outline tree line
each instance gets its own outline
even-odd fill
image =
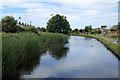
[[[16,19],[12,16],[6,16],[3,18],[2,18],[0,22],[2,23],[2,31],[8,33],[13,33],[25,31],[29,31],[34,32],[38,34],[38,31],[46,32],[59,33],[68,34],[72,34],[76,33],[74,34],[78,33],[76,34],[80,33],[93,34],[101,34],[101,32],[100,28],[93,29],[92,26],[92,25],[85,26],[85,27],[84,29],[80,29],[76,28],[72,30],[70,27],[69,20],[68,22],[67,17],[62,15],[57,14],[53,16],[48,20],[46,27],[47,28],[43,27],[36,27],[31,25],[27,25],[24,27],[19,26],[21,25],[17,25],[19,24],[17,20],[14,20]],[[101,29],[105,29],[107,27],[106,25],[102,25],[101,28]],[[110,31],[116,31],[116,29],[110,29]],[[119,24],[118,27],[120,24],[120,22]]]
[[[39,28],[41,27],[36,28],[35,26],[30,26],[30,25],[25,27],[21,27],[21,26],[17,24],[19,22],[12,16],[5,16],[4,19],[3,17],[1,21],[2,23],[2,31],[8,33],[14,33],[24,31],[31,31],[37,33],[38,33],[38,31],[48,32],[59,33],[68,34],[70,30],[71,30],[70,25],[66,18],[68,18],[66,16],[62,16],[58,14],[56,14],[56,15],[52,17],[52,18],[48,20],[46,28],[43,27]]]

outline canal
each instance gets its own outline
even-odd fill
[[[69,38],[69,42],[63,46],[59,47],[59,46],[52,47],[47,51],[41,55],[36,57],[35,59],[28,61],[24,62],[22,67],[20,71],[20,78],[117,78],[118,76],[118,60],[113,54],[110,50],[109,50],[101,43],[95,39],[91,38],[74,36],[72,36]]]

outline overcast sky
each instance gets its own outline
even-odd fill
[[[2,18],[4,16],[8,15],[12,15],[18,20],[19,20],[18,18],[20,15],[22,19],[20,20],[23,22],[29,23],[31,20],[33,25],[42,27],[46,27],[47,23],[47,21],[51,18],[50,14],[60,14],[66,16],[67,16],[67,20],[68,20],[70,24],[72,29],[77,28],[83,28],[87,25],[91,25],[95,28],[100,27],[102,25],[106,25],[111,26],[117,24],[118,20],[118,1],[120,0],[2,0],[0,4],[0,8],[2,12],[2,16],[0,16]]]

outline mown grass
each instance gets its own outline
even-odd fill
[[[23,61],[29,59],[34,58],[34,57],[42,54],[42,52],[46,51],[49,47],[57,44],[61,44],[67,42],[67,41],[69,37],[69,36],[63,34],[45,33],[40,33],[40,35],[34,34],[36,33],[28,32],[23,32],[19,33],[2,33],[2,57],[3,63],[2,61],[3,69],[3,76],[11,77],[15,77],[13,76],[16,75],[17,71],[17,68],[16,68],[20,61]]]
[[[118,38],[120,41],[120,35],[116,35],[108,34],[95,34],[96,36],[100,36],[108,38],[117,40]]]

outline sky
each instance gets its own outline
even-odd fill
[[[57,14],[63,15],[67,17],[67,19],[69,22],[72,29],[79,28],[77,29],[82,29],[87,25],[92,25],[93,28],[97,28],[101,26],[101,25],[105,25],[109,26],[116,25],[118,22],[118,4],[119,0],[4,0],[0,1],[0,14],[1,14],[0,18],[3,18],[4,16],[11,15],[17,20],[23,22],[30,23],[31,20],[32,24],[32,25],[42,27],[46,27],[48,20],[52,17],[51,14],[53,14],[53,16]],[[21,19],[21,20],[18,19],[20,15]]]

